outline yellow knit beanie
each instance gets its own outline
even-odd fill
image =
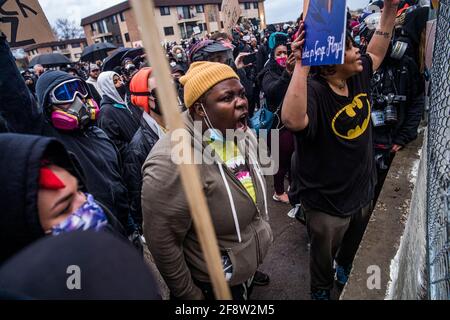
[[[219,63],[202,61],[192,63],[186,75],[180,78],[180,82],[184,87],[184,101],[187,108],[190,108],[203,94],[220,82],[225,80],[234,78],[239,80],[239,78],[232,68],[227,65]]]

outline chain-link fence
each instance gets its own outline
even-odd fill
[[[430,299],[450,299],[450,172],[450,62],[450,0],[441,0],[439,9],[432,69],[432,84],[429,116],[428,155],[427,216],[428,226],[427,249],[428,257],[428,282]]]

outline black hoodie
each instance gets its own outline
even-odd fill
[[[2,190],[0,201],[0,264],[7,258],[35,240],[45,235],[39,221],[37,203],[38,186],[40,162],[44,157],[78,177],[77,169],[72,164],[69,156],[62,144],[53,139],[36,136],[13,134],[0,134],[0,173],[0,185]]]
[[[36,88],[36,93],[39,104],[35,102],[17,68],[5,36],[0,34],[0,113],[5,119],[11,132],[42,135],[56,138],[63,143],[72,158],[77,159],[85,173],[87,188],[91,194],[112,212],[124,226],[126,226],[129,212],[129,207],[126,189],[122,179],[118,153],[115,146],[102,130],[94,126],[90,127],[83,131],[75,131],[67,133],[55,129],[48,120],[45,109],[48,103],[48,94],[58,83],[76,78],[62,71],[50,71],[43,74],[38,81]]]
[[[268,109],[273,112],[277,111],[279,107],[280,109],[277,114],[281,115],[281,106],[290,83],[291,77],[284,67],[281,67],[272,57],[267,64],[258,76],[258,80],[261,86],[261,90],[264,92],[267,103]],[[274,128],[276,128],[278,124],[275,120],[274,123]]]
[[[8,134],[0,134],[0,172],[0,185],[2,189],[0,200],[0,265],[9,257],[36,240],[44,236],[44,232],[40,223],[37,204],[39,185],[38,185],[41,163],[41,159],[46,159],[71,173],[79,181],[79,189],[86,193],[85,178],[79,163],[71,159],[69,154],[61,143],[54,139],[40,136],[6,133]],[[119,235],[124,235],[123,229],[111,213],[100,202],[99,204],[103,207],[109,223],[108,231],[114,231]]]

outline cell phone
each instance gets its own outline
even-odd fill
[[[256,53],[251,53],[253,54],[248,55],[243,58],[243,61],[244,65],[248,65],[252,63],[255,63],[256,61]]]
[[[288,58],[292,53],[291,43],[288,43],[287,46],[287,52]]]

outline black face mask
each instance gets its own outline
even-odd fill
[[[154,108],[151,108],[152,111],[157,114],[161,116],[162,116],[161,107],[160,109],[159,103],[157,97],[153,94],[152,93],[152,97],[154,97]]]
[[[122,87],[116,88],[116,89],[119,94],[122,98],[125,98],[127,90],[126,92],[126,86],[124,85],[120,86]]]

